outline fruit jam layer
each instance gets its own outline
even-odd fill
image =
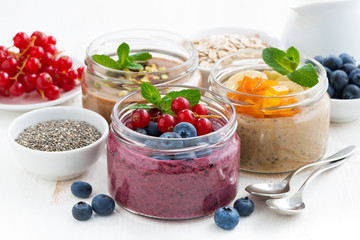
[[[158,160],[144,155],[133,147],[125,146],[119,143],[114,134],[110,133],[108,140],[107,160],[108,166],[108,176],[109,192],[116,202],[128,209],[143,215],[166,219],[189,219],[207,215],[213,212],[221,206],[225,206],[236,196],[239,173],[240,157],[240,139],[236,134],[220,148],[214,151],[212,155],[200,158],[183,160]]]

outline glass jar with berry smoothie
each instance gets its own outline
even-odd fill
[[[201,86],[201,75],[197,69],[198,61],[198,56],[195,48],[191,41],[186,39],[179,35],[169,32],[157,30],[145,29],[135,29],[131,30],[125,30],[105,35],[93,41],[87,49],[85,62],[86,68],[83,75],[82,84],[82,99],[83,107],[98,112],[110,123],[110,117],[112,109],[115,104],[120,97],[124,96],[130,92],[138,89],[142,82],[148,82],[155,85],[172,84],[184,84],[194,86]],[[143,70],[124,68],[119,70],[100,64],[94,60],[93,55],[105,55],[117,61],[118,49],[121,43],[127,43],[130,47],[130,51],[129,56],[134,56],[138,53],[145,52],[152,54],[152,58],[141,63],[143,66]]]
[[[299,55],[299,69],[307,65],[304,69],[312,65],[317,83],[311,87],[304,87],[289,79],[288,75],[283,75],[272,70],[262,59],[262,51],[256,50],[245,50],[219,60],[212,68],[209,79],[210,89],[219,94],[226,97],[233,103],[236,110],[236,118],[238,123],[237,132],[241,139],[242,144],[241,153],[241,169],[248,171],[262,173],[277,173],[288,172],[306,164],[317,161],[326,153],[329,126],[329,119],[330,103],[327,91],[328,82],[325,69],[314,59]],[[297,80],[304,80],[298,77],[308,74],[304,71],[297,76]]]
[[[133,129],[135,124],[135,113],[153,110],[131,109],[137,104],[147,104],[140,91],[134,91],[119,99],[114,108],[111,116],[112,122],[110,126],[111,132],[108,138],[107,147],[108,181],[109,192],[118,204],[130,211],[145,216],[163,219],[189,219],[204,216],[212,213],[218,208],[231,202],[236,195],[239,175],[240,159],[240,141],[236,132],[237,124],[235,117],[235,109],[227,99],[206,89],[179,85],[156,86],[162,98],[170,92],[193,89],[199,92],[199,111],[192,106],[196,117],[196,123],[183,122],[171,124],[171,114],[158,114],[146,123],[147,127]],[[203,127],[198,128],[201,119],[205,119],[207,115],[211,128],[205,133]],[[197,130],[188,132],[180,127],[187,126]],[[192,110],[182,110],[175,115],[179,120],[182,113]],[[205,107],[206,115],[201,111]],[[137,119],[142,119],[142,115],[138,115]]]

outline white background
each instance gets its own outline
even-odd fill
[[[0,239],[227,239],[333,239],[338,238],[345,239],[350,235],[357,239],[360,208],[359,200],[360,196],[359,151],[342,166],[324,174],[318,178],[305,194],[306,210],[300,215],[292,217],[278,216],[264,207],[263,201],[253,198],[257,209],[252,216],[241,219],[237,228],[232,231],[221,230],[214,223],[212,217],[203,218],[198,220],[175,222],[158,221],[136,216],[117,207],[116,212],[109,217],[101,217],[95,216],[87,222],[77,222],[71,215],[71,208],[78,200],[69,192],[72,181],[60,182],[47,182],[39,179],[24,170],[16,161],[9,150],[6,134],[10,122],[21,113],[0,111]],[[155,28],[168,30],[189,36],[202,28],[225,26],[234,26],[256,28],[280,38],[289,8],[286,0],[221,0],[197,1],[193,0],[163,1],[157,0],[71,1],[67,0],[57,1],[9,1],[1,0],[0,9],[0,45],[11,45],[12,38],[19,31],[30,33],[38,29],[57,38],[59,50],[65,50],[65,54],[83,61],[86,48],[93,39],[106,33],[129,28]],[[345,124],[331,124],[329,144],[329,154],[346,145],[359,143],[360,120]],[[79,179],[91,182],[94,190],[92,196],[99,193],[107,193],[106,159],[105,155]],[[248,184],[277,179],[283,176],[270,176],[241,173],[238,198],[246,196],[244,189]],[[81,107],[80,97],[67,104]]]

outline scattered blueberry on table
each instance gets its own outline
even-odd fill
[[[331,98],[336,99],[353,99],[360,98],[360,65],[356,66],[356,60],[350,55],[346,53],[343,53],[338,56],[332,54],[326,57],[319,56],[313,57],[323,65],[326,71],[329,84],[327,92]]]
[[[92,215],[92,211],[93,211],[91,206],[90,205],[82,201],[75,204],[72,209],[72,214],[74,218],[80,221],[85,221],[89,219]]]
[[[227,206],[226,207],[222,207],[218,209],[215,213],[214,218],[215,222],[219,227],[224,229],[226,230],[230,230],[235,228],[239,222],[240,218],[240,216],[238,212],[235,208]]]
[[[98,194],[98,195],[94,197],[91,204],[94,211],[96,213],[99,215],[104,216],[110,215],[114,210],[115,208],[115,203],[113,199],[109,196],[104,194]]]
[[[92,187],[89,183],[81,181],[75,181],[71,186],[71,191],[74,196],[81,198],[87,198],[91,195],[92,191]]]
[[[240,216],[248,216],[252,214],[254,210],[254,204],[252,200],[247,197],[243,198],[241,198],[236,200],[234,203],[234,207],[238,212]]]

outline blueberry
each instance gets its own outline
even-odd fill
[[[328,57],[324,58],[323,63],[324,66],[329,68],[334,71],[335,70],[339,69],[341,68],[343,63],[342,62],[341,58],[334,55],[329,55]]]
[[[354,58],[348,54],[347,53],[343,53],[339,55],[340,59],[342,60],[343,64],[349,63],[356,64],[356,62]]]
[[[145,127],[146,132],[147,130],[148,135],[158,137],[163,133],[159,130],[156,122],[150,121],[147,127]]]
[[[213,154],[213,152],[211,148],[209,147],[206,148],[198,151],[196,151],[196,154],[197,158],[205,157]],[[196,144],[198,145],[196,146],[200,146],[207,145],[209,144],[205,142],[200,142]]]
[[[352,71],[349,76],[349,79],[350,83],[355,84],[360,87],[360,69],[355,69],[357,70]]]
[[[183,148],[183,141],[169,140],[164,140],[160,141],[160,144],[159,144],[162,149],[174,149]],[[171,139],[181,138],[181,137],[178,133],[172,132],[166,132],[160,136],[160,138]]]
[[[236,227],[240,219],[240,216],[236,209],[232,207],[227,207],[229,206],[225,207],[222,207],[218,209],[215,213],[214,218],[216,224],[220,227],[226,230],[230,230]]]
[[[141,134],[148,135],[147,131],[143,128],[136,128],[133,130]]]
[[[328,80],[329,82],[332,76],[332,72],[328,67],[324,67],[326,71]]]
[[[104,216],[110,215],[114,210],[115,208],[115,203],[113,199],[111,197],[104,194],[97,194],[93,199],[91,204],[94,211],[96,213],[99,215]]]
[[[81,198],[87,198],[91,195],[92,191],[92,187],[89,183],[81,181],[75,181],[71,186],[71,191],[74,196]]]
[[[72,210],[72,214],[74,218],[80,221],[85,221],[89,219],[92,215],[92,207],[88,204],[84,202],[79,202],[73,206]]]
[[[313,58],[319,62],[319,63],[323,64],[324,58],[325,57],[320,56],[316,56]]]
[[[335,93],[334,89],[331,85],[330,83],[328,86],[328,87],[327,91],[331,99],[333,97]]]
[[[241,198],[236,200],[234,203],[234,207],[238,212],[240,216],[248,216],[252,214],[254,210],[254,204],[252,200],[247,197],[243,198]]]
[[[349,75],[352,71],[357,69],[357,66],[355,64],[349,63],[345,63],[342,68],[343,72],[344,71]]]
[[[174,160],[178,160],[191,159],[195,158],[198,156],[194,153],[196,152],[186,152],[188,153],[183,153],[175,154],[174,156]]]
[[[335,70],[337,71],[334,71],[330,80],[330,82],[333,87],[335,91],[340,91],[348,84],[349,80],[348,76],[347,75],[344,71],[340,70]]]
[[[188,138],[197,136],[197,132],[195,127],[190,123],[186,122],[179,122],[175,127],[173,131],[174,132],[178,133],[182,138]]]
[[[348,84],[344,89],[342,93],[342,98],[345,99],[353,99],[360,98],[360,89],[357,85],[353,84]]]

